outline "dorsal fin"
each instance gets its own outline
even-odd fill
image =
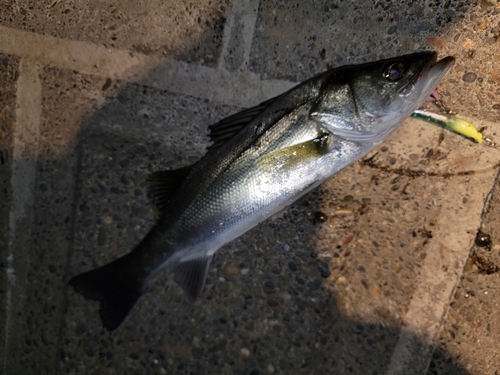
[[[176,269],[174,279],[184,290],[187,296],[193,301],[197,299],[201,295],[207,278],[209,267],[213,258],[211,254],[210,256],[204,256],[181,263]]]
[[[148,180],[155,204],[160,212],[164,212],[172,196],[192,169],[193,165],[192,165],[174,170],[159,171],[152,173],[148,176]]]
[[[211,140],[215,142],[207,149],[212,150],[220,147],[224,144],[242,129],[251,122],[275,101],[279,96],[268,100],[254,107],[246,109],[223,119],[216,123],[209,126]]]

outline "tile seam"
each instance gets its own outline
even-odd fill
[[[238,41],[239,39],[243,47],[242,52],[242,63],[235,69],[240,70],[244,70],[248,68],[251,48],[255,31],[255,27],[257,20],[258,11],[252,11],[259,8],[259,0],[238,0],[233,3],[233,9],[228,14],[226,26],[224,30],[223,41],[223,45],[218,64],[218,70],[226,68],[226,60],[229,54],[229,43],[236,33]],[[243,27],[235,27],[235,22],[239,16],[242,26]]]
[[[13,29],[0,25],[0,52],[35,61],[42,65],[74,70],[84,73],[129,82],[133,82],[186,95],[207,99],[218,103],[229,104],[245,107],[251,106],[284,92],[298,83],[285,80],[262,80],[260,75],[247,70],[232,72],[221,67],[217,69],[197,64],[189,64],[183,61],[157,57],[123,50],[112,49],[86,42],[70,40]]]
[[[16,118],[13,135],[13,152],[11,181],[12,191],[12,204],[9,216],[9,247],[7,261],[8,267],[7,312],[5,338],[4,336],[6,352],[3,365],[4,373],[8,373],[11,368],[16,365],[15,360],[18,350],[13,344],[12,339],[15,335],[15,321],[11,320],[17,316],[15,310],[23,307],[25,296],[26,277],[30,259],[27,251],[21,254],[16,253],[20,250],[28,249],[30,241],[30,231],[18,226],[23,223],[30,225],[33,221],[34,215],[35,186],[36,178],[36,166],[41,118],[42,92],[42,83],[40,77],[40,66],[35,62],[25,59],[21,59],[19,69],[19,76],[17,81],[16,104]]]
[[[418,359],[421,366],[416,373],[425,375],[430,364],[437,339],[442,329],[450,301],[463,273],[463,268],[468,258],[473,241],[473,235],[466,232],[465,228],[476,228],[480,226],[483,219],[484,207],[488,200],[497,178],[497,173],[492,173],[488,176],[476,176],[476,178],[488,181],[490,187],[478,201],[473,214],[466,219],[460,216],[456,217],[455,222],[438,223],[435,228],[433,236],[439,237],[440,241],[435,241],[432,246],[426,250],[427,256],[419,276],[416,281],[417,285],[407,312],[404,318],[399,338],[394,349],[388,369],[386,373],[391,375],[402,374],[407,374],[413,361]],[[456,203],[450,198],[445,201],[440,211],[442,213],[455,207]],[[448,261],[448,264],[444,264],[440,253],[443,246],[450,248],[451,252],[444,261]],[[453,197],[460,194],[460,190],[452,191],[448,188],[448,197]],[[439,279],[439,284],[432,280],[432,276],[439,273],[443,274]],[[447,231],[447,228],[463,228],[463,231]],[[416,336],[427,343],[425,344],[417,343]],[[444,271],[442,266],[449,266]],[[482,194],[476,191],[478,197]],[[485,124],[492,125],[484,120]],[[418,370],[412,367],[413,372]],[[432,304],[428,303],[432,298]],[[477,121],[470,119],[473,123]]]

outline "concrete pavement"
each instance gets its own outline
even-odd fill
[[[66,285],[70,277],[129,252],[155,222],[145,181],[149,172],[188,165],[202,156],[208,143],[205,127],[223,117],[280,93],[302,80],[331,67],[431,49],[457,57],[456,66],[440,87],[445,102],[492,138],[500,140],[497,129],[500,118],[500,5],[492,1],[397,3],[386,1],[288,3],[238,0],[189,3],[151,1],[146,4],[102,2],[19,2],[0,5],[1,114],[0,119],[0,185],[3,197],[0,203],[0,334],[1,373],[9,374],[99,373],[134,374],[305,374],[497,374],[500,368],[498,275],[499,251],[497,181],[499,152],[411,119],[373,153],[373,162],[353,164],[294,205],[279,218],[263,223],[217,252],[203,297],[192,306],[171,279],[159,274],[121,328],[111,334],[101,328],[97,304],[78,296]],[[490,246],[473,244],[479,229],[492,237]]]

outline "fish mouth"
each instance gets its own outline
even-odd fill
[[[427,75],[419,102],[419,105],[425,100],[429,97],[443,78],[447,73],[454,65],[455,61],[455,58],[451,56],[446,57],[436,62],[437,58],[437,54],[434,54],[433,58],[430,62]]]
[[[442,79],[453,66],[455,61],[454,57],[449,56],[437,61],[437,52],[425,52],[422,54],[429,54],[430,56],[420,70],[420,73],[414,75],[408,83],[399,89],[399,96],[404,97],[413,102],[417,102],[419,105],[430,96],[436,87]],[[420,92],[416,98],[415,96],[416,92]]]

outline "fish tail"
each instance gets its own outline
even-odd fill
[[[125,256],[103,266],[87,272],[78,275],[72,278],[69,283],[76,291],[85,297],[92,300],[99,301],[100,305],[100,317],[104,327],[111,331],[117,328],[123,321],[142,294],[146,283],[145,279],[133,272],[130,266],[133,265],[132,253]]]

